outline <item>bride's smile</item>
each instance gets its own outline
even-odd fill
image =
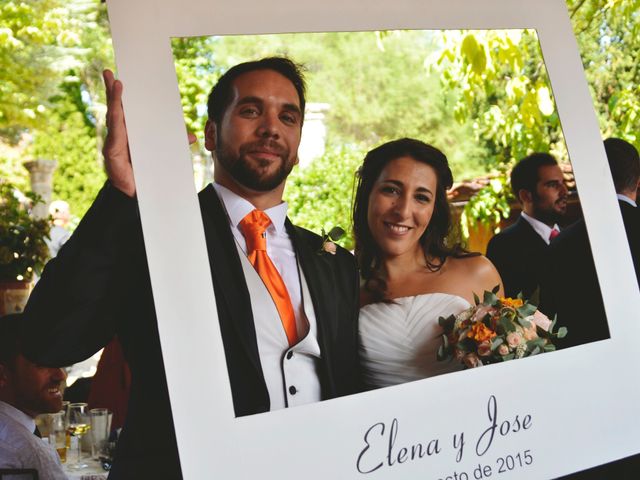
[[[371,232],[377,242],[383,256],[394,257],[408,253],[412,254],[421,249],[419,241],[429,224],[434,208],[434,197],[437,184],[437,176],[433,168],[408,156],[403,156],[389,162],[381,172],[372,190],[368,208],[368,221]]]
[[[392,234],[403,235],[407,233],[412,227],[407,226],[403,225],[400,225],[388,222],[384,222],[385,226],[390,230]]]

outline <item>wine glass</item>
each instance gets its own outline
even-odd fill
[[[85,403],[73,403],[69,405],[69,425],[68,430],[71,435],[77,437],[77,458],[76,463],[68,465],[68,468],[73,469],[82,469],[88,466],[85,462],[82,461],[81,444],[82,436],[90,430],[90,425],[89,414],[86,409],[88,405]]]

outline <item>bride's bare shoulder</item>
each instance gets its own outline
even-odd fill
[[[499,292],[501,295],[503,291],[501,278],[497,270],[490,260],[480,255],[455,258],[451,259],[458,274],[474,285],[476,289],[491,290],[498,284],[500,288]]]

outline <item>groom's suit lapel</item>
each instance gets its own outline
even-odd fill
[[[227,215],[212,185],[208,185],[200,194],[200,201],[212,275],[215,283],[219,286],[216,293],[223,295],[223,302],[230,317],[221,316],[220,321],[230,323],[237,335],[253,366],[263,379],[263,374],[259,356],[250,297],[233,236],[230,230]],[[321,245],[311,245],[305,232],[287,219],[285,225],[290,236],[309,289],[318,328],[318,338],[325,367],[326,377],[322,379],[324,392],[330,395],[334,385],[331,364],[332,347],[338,333],[337,322],[339,317],[335,301],[336,296],[333,265],[329,254],[318,255],[317,251]]]
[[[325,371],[327,384],[324,385],[325,395],[329,393],[326,389],[333,389],[332,360],[332,345],[336,340],[338,329],[337,321],[340,317],[337,311],[335,286],[333,258],[329,253],[318,254],[322,242],[315,245],[310,244],[309,239],[310,235],[302,229],[293,225],[287,217],[285,226],[291,238],[303,274],[308,286],[314,310],[318,331],[318,340],[321,348],[322,360],[326,367]]]
[[[251,360],[253,366],[261,377],[263,374],[258,351],[255,328],[249,293],[238,254],[234,237],[229,227],[229,221],[225,211],[211,183],[200,194],[201,207],[212,275],[214,281],[219,287],[216,293],[223,296],[223,301],[226,305],[229,318],[220,318],[221,322],[225,321],[231,324],[230,328],[235,329],[239,340]]]

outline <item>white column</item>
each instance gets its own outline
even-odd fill
[[[49,214],[49,205],[51,201],[52,193],[52,187],[53,173],[57,165],[57,161],[46,159],[37,159],[23,163],[25,168],[29,171],[32,191],[42,197],[43,202],[35,205],[32,211],[32,215],[36,218],[46,218]]]

